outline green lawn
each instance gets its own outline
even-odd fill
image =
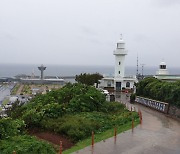
[[[90,137],[87,139],[83,140],[79,142],[74,146],[70,149],[67,150],[63,152],[63,154],[67,154],[77,151],[86,147],[90,145],[91,145],[91,137]],[[107,139],[114,136],[114,128],[111,129],[99,134],[95,134],[94,139],[95,141],[93,142],[99,142],[103,140]],[[117,130],[117,134],[121,133],[127,130],[131,129],[132,125],[132,123],[130,120],[129,122],[125,124],[118,127]],[[139,123],[139,119],[136,119],[134,123],[134,126],[137,126]]]

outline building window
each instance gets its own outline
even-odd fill
[[[120,75],[120,70],[119,73]]]
[[[166,69],[166,65],[160,65],[160,69]]]
[[[126,82],[126,87],[129,88],[130,88],[130,82]]]
[[[108,80],[107,87],[111,87],[111,81],[109,81]]]
[[[121,64],[120,60],[119,62],[119,66]]]

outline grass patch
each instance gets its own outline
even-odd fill
[[[9,99],[4,99],[2,103],[2,106],[4,106],[8,104],[9,103]]]
[[[14,88],[12,89],[11,94],[12,95],[16,95],[17,92],[20,87],[20,84],[16,84]]]
[[[25,94],[31,94],[32,93],[31,88],[29,85],[24,85],[22,92]]]
[[[72,148],[62,152],[64,153],[62,154],[67,154],[77,151],[86,147],[90,145],[91,145],[91,137],[90,137],[87,139],[83,140],[79,142],[74,146]],[[95,143],[109,138],[114,136],[114,128],[110,129],[104,132],[99,134],[95,134],[94,139]],[[130,129],[131,129],[132,125],[132,122],[130,121],[125,124],[118,127],[117,128],[117,132],[118,134]],[[134,126],[137,126],[139,123],[139,119],[135,119]]]

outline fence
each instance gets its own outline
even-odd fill
[[[169,104],[164,102],[161,102],[159,101],[146,98],[137,96],[135,100],[136,102],[144,105],[157,110],[159,111],[167,114],[169,109]]]

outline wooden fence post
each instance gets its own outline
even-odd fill
[[[92,147],[94,147],[94,132],[92,130]]]
[[[62,141],[60,141],[60,154],[62,154],[63,147],[62,146]]]
[[[134,129],[134,119],[132,119],[132,133]]]

